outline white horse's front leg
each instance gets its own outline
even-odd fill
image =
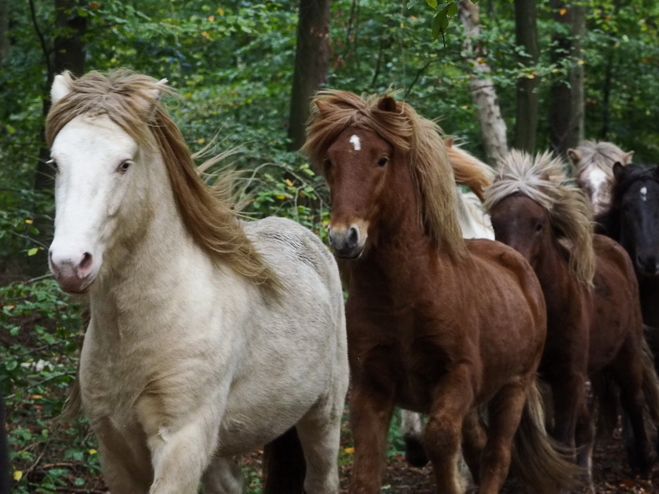
[[[154,481],[149,492],[151,494],[196,494],[203,473],[210,462],[217,444],[217,438],[219,431],[219,424],[216,417],[202,416],[198,415],[174,431],[166,427],[161,427],[157,434],[151,435],[148,439],[148,444],[152,454],[152,461],[154,472]]]

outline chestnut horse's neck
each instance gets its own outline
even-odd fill
[[[399,290],[408,284],[405,280],[415,278],[420,270],[428,271],[431,262],[435,270],[442,262],[436,262],[442,259],[451,262],[448,254],[438,249],[425,231],[419,213],[419,198],[411,171],[407,163],[398,163],[395,172],[391,174],[381,195],[377,222],[369,232],[370,244],[359,260],[350,263],[358,281],[378,285],[378,291]]]
[[[563,246],[552,236],[550,243],[541,249],[541,253],[537,261],[533,267],[537,277],[542,287],[549,310],[553,306],[560,305],[564,305],[565,299],[572,297],[574,293],[579,287],[580,283],[569,267],[569,254],[564,246]]]

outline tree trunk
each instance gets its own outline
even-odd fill
[[[58,33],[54,41],[53,52],[53,62],[48,66],[47,87],[43,99],[42,107],[44,118],[47,114],[51,106],[49,92],[55,75],[67,70],[71,71],[75,76],[80,76],[84,73],[85,61],[85,47],[83,37],[86,31],[86,18],[75,15],[75,8],[81,5],[81,0],[55,0],[56,26]],[[52,187],[53,180],[53,168],[45,162],[49,160],[49,152],[43,139],[44,144],[41,149],[35,178],[35,190],[46,190]]]
[[[10,4],[10,0],[0,0],[0,63],[8,57],[10,48],[9,35],[9,24]]]
[[[329,34],[329,0],[300,0],[295,64],[293,86],[290,107],[289,127],[288,134],[290,141],[288,146],[289,150],[297,150],[305,143],[305,130],[310,108],[311,99],[320,86],[326,82],[328,66]]]
[[[463,44],[463,54],[468,64],[470,77],[470,88],[480,124],[482,136],[488,163],[496,166],[508,152],[506,133],[507,129],[505,122],[502,118],[494,83],[490,75],[492,70],[486,62],[486,50],[481,42],[476,40],[480,35],[480,25],[479,6],[468,0],[461,0],[459,4],[459,15],[465,30],[465,38]]]
[[[563,0],[551,0],[551,6],[554,11],[554,19],[570,27],[570,36],[554,35],[553,40],[552,63],[559,64],[564,58],[569,57],[570,66],[567,79],[558,79],[553,82],[551,88],[550,123],[550,143],[553,150],[561,155],[565,155],[568,149],[576,147],[584,137],[584,127],[585,111],[583,79],[584,75],[583,66],[577,62],[581,59],[582,40],[585,34],[585,7],[575,5],[568,8]]]
[[[539,78],[534,73],[517,80],[517,103],[514,147],[518,149],[533,153],[535,148],[538,120],[538,95],[535,90],[539,83]],[[523,49],[524,53],[520,58],[520,62],[527,67],[531,67],[537,65],[539,54],[537,40],[536,5],[535,0],[515,0],[516,44]]]
[[[76,76],[80,76],[84,73],[85,63],[85,46],[83,37],[86,31],[86,18],[76,15],[75,9],[83,4],[82,0],[54,0],[56,19],[56,26],[57,34],[54,40],[52,61],[45,43],[45,39],[36,22],[36,16],[34,19],[36,31],[43,43],[45,62],[47,66],[47,82],[42,99],[42,108],[44,120],[51,106],[50,91],[54,76],[68,69]],[[47,162],[50,158],[50,151],[45,141],[45,127],[41,128],[42,143],[36,168],[34,186],[35,190],[46,191],[52,189],[54,184],[54,169]],[[39,232],[39,239],[42,244],[48,245],[52,236],[52,220],[39,214],[35,219],[34,225]],[[31,276],[41,275],[47,264],[47,253],[43,250],[39,250],[37,254],[30,257],[27,270]]]

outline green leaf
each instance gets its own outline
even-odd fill
[[[29,250],[28,251],[27,255],[29,256],[33,256],[36,255],[39,249],[40,248],[33,248]]]
[[[450,4],[447,9],[447,15],[451,17],[455,16],[457,14],[458,8],[457,2],[454,2]]]
[[[426,2],[430,7],[434,9],[436,8],[438,3],[437,0],[426,0]]]

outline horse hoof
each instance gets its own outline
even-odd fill
[[[405,457],[408,464],[414,467],[421,468],[428,464],[429,460],[426,454],[424,447],[419,440],[411,436],[404,436],[405,450]]]

